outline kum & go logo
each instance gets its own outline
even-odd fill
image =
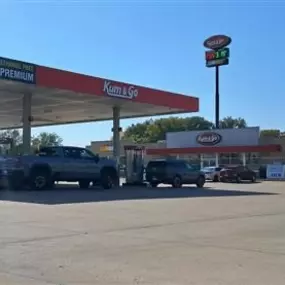
[[[127,99],[133,99],[138,96],[138,89],[131,85],[129,86],[121,86],[111,83],[113,82],[107,81],[105,79],[104,83],[103,92],[112,97],[117,97]]]

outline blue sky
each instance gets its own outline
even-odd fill
[[[285,61],[282,56],[285,43],[284,31],[285,25],[285,2],[281,1],[178,1],[110,1],[106,0],[98,1],[70,1],[66,0],[50,1],[0,0],[1,30],[1,56],[83,73],[196,96],[200,98],[200,115],[214,121],[214,70],[205,68],[203,40],[214,34],[225,34],[232,37],[230,65],[221,68],[220,92],[221,96],[221,117],[227,116],[242,117],[246,119],[249,125],[260,126],[264,128],[279,128],[285,131],[285,75],[284,71]],[[86,145],[92,140],[110,139],[111,133],[111,122],[105,122],[34,129],[34,134],[43,131],[56,132],[63,137],[65,144]],[[145,119],[122,121],[122,128]]]

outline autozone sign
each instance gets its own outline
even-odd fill
[[[106,81],[105,79],[104,83],[103,92],[109,96],[113,97],[117,97],[127,99],[133,99],[138,96],[138,89],[134,86],[133,85],[127,86],[120,86],[111,82],[112,81]]]
[[[218,144],[220,141],[221,143],[222,138],[220,134],[213,132],[204,132],[206,133],[199,134],[196,139],[197,143],[198,143],[202,145],[208,146],[212,146]]]

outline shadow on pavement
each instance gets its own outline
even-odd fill
[[[105,190],[98,188],[92,188],[84,190],[76,188],[78,186],[70,185],[66,186],[59,185],[55,189],[40,192],[24,190],[22,191],[0,191],[0,201],[4,201],[28,203],[43,204],[49,205],[66,204],[83,203],[130,200],[164,199],[183,198],[215,197],[244,196],[276,195],[279,193],[274,193],[251,191],[225,190],[208,187],[201,189],[194,187],[187,187],[176,189],[170,187],[148,188],[138,188],[130,187]]]

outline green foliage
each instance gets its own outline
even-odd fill
[[[265,137],[276,137],[276,138],[280,137],[281,133],[280,130],[276,129],[265,129],[260,131],[260,136]]]
[[[12,155],[22,154],[23,152],[22,135],[20,131],[16,130],[8,130],[6,131],[0,131],[0,141],[2,140],[2,144],[0,143],[0,153],[6,153],[6,150],[8,150],[8,153]],[[31,146],[34,150],[35,149],[42,145],[43,146],[54,146],[61,145],[63,141],[62,138],[55,133],[51,133],[43,132],[36,136],[32,137],[31,142]],[[7,144],[3,144],[5,138],[9,138],[12,139],[12,143]]]
[[[238,117],[240,118],[234,118],[230,116],[229,116],[227,117],[226,117],[220,121],[220,128],[243,128],[247,127],[247,123],[246,123],[245,119]]]
[[[14,144],[16,144],[16,145],[21,143],[22,139],[22,137],[20,131],[15,129],[16,130],[8,130],[0,132],[0,139],[1,141],[6,139],[7,138],[12,139]]]
[[[124,134],[123,139],[129,139],[137,143],[151,143],[166,139],[165,136],[167,132],[191,131],[196,130],[210,130],[215,128],[214,124],[202,117],[198,116],[195,116],[186,118],[176,117],[172,117],[154,120],[148,120],[143,123],[134,124],[127,128]],[[246,121],[242,118],[238,118],[226,117],[220,121],[220,128],[243,128],[247,127]]]
[[[32,138],[32,147],[38,148],[40,146],[57,146],[61,145],[63,141],[61,137],[60,137],[55,133],[51,133],[43,132],[39,134],[39,135]]]
[[[167,132],[189,131],[192,130],[208,130],[213,129],[214,126],[212,122],[209,121],[202,117],[196,116],[187,118],[173,117],[165,118],[154,120],[148,120],[143,123],[134,124],[127,128],[124,134],[123,139],[129,139],[137,143],[145,143],[156,142],[160,140],[166,140],[165,136]]]

